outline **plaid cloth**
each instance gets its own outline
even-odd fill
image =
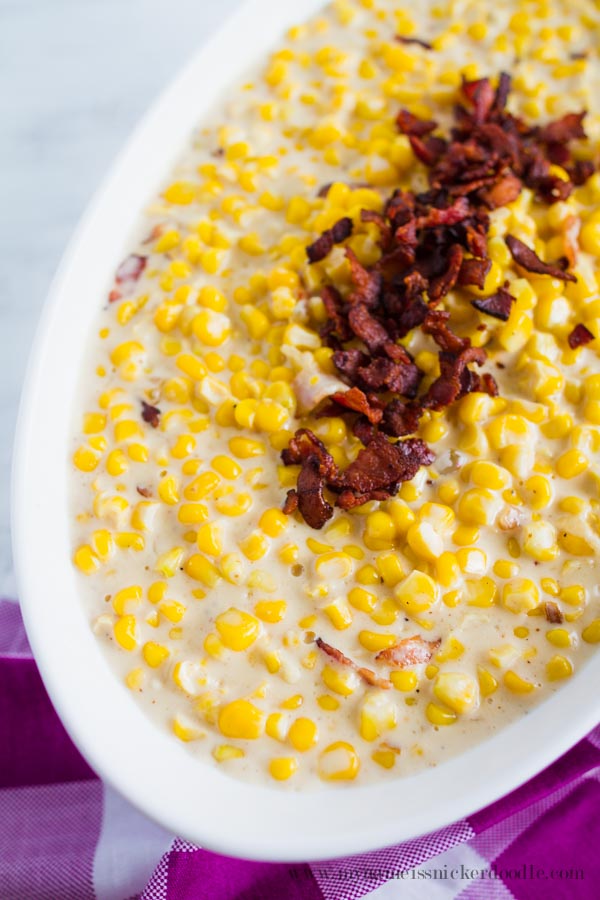
[[[213,854],[177,839],[149,821],[99,781],[71,743],[49,701],[31,656],[16,604],[0,601],[0,900],[199,900],[410,900],[417,897],[432,900],[515,900],[596,898],[600,891],[600,815],[600,727],[532,781],[484,810],[432,834],[377,852],[315,864],[288,865],[246,862]]]

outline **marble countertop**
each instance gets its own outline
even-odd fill
[[[70,236],[91,195],[141,114],[169,79],[238,4],[237,0],[108,0],[0,0],[0,198],[0,404],[0,596],[16,597],[10,550],[9,489],[12,443],[21,383],[34,330],[48,286]]]

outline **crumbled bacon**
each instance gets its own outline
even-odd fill
[[[433,48],[432,44],[425,40],[414,37],[396,35],[395,40],[400,43],[406,45],[417,45],[427,50],[432,50]]]
[[[141,403],[142,407],[142,411],[141,415],[144,422],[148,423],[152,428],[156,428],[159,426],[161,413],[160,409],[147,403],[146,401],[142,400]]]
[[[142,486],[138,485],[136,488],[138,494],[139,494],[145,498],[148,498],[152,496],[152,489],[147,486]]]
[[[594,339],[593,333],[582,323],[578,323],[571,332],[568,337],[568,344],[571,349],[575,349],[588,343]]]
[[[547,601],[543,603],[545,617],[548,622],[554,624],[559,624],[563,622],[564,618],[562,612],[556,603],[552,601]]]
[[[404,668],[410,666],[429,663],[434,654],[439,648],[442,640],[428,641],[417,635],[403,639],[393,646],[378,653],[375,659],[392,665],[397,668]]]
[[[585,138],[582,113],[571,113],[543,126],[532,126],[506,109],[512,79],[502,72],[495,88],[488,77],[462,83],[463,103],[455,107],[453,128],[442,136],[437,122],[400,109],[396,122],[399,131],[406,135],[417,158],[428,167],[429,188],[421,193],[396,189],[379,210],[361,209],[360,220],[376,231],[381,256],[374,264],[363,264],[351,247],[344,247],[352,284],[327,284],[320,290],[326,318],[320,335],[333,351],[332,360],[346,391],[329,384],[312,406],[316,416],[344,416],[353,434],[365,445],[353,462],[341,473],[321,443],[299,431],[282,456],[285,463],[301,465],[298,488],[287,496],[286,508],[299,511],[318,528],[330,517],[333,503],[346,510],[370,500],[383,500],[395,494],[401,484],[434,458],[429,448],[415,438],[394,443],[394,439],[414,435],[425,410],[440,411],[472,391],[498,395],[498,386],[491,373],[477,371],[486,361],[486,352],[452,330],[449,313],[438,306],[454,288],[473,285],[483,290],[492,264],[488,256],[490,211],[513,202],[525,186],[549,204],[565,198],[594,172],[594,164],[574,158],[571,143]],[[553,263],[543,262],[532,249],[510,234],[505,239],[515,264],[527,271],[575,282],[569,269],[577,265],[577,222],[563,228],[566,257]],[[415,329],[432,338],[438,349],[440,375],[422,391],[423,373],[400,342]],[[343,217],[306,249],[310,262],[321,260],[352,233],[352,220]],[[470,300],[474,308],[503,322],[509,318],[514,301],[506,284],[491,295]],[[594,338],[584,325],[578,325],[568,340],[574,347]],[[554,165],[561,165],[567,175],[555,175]],[[330,186],[326,185],[318,193],[324,197]]]
[[[550,276],[557,279],[572,282],[576,282],[576,277],[570,273],[565,271],[568,261],[563,258],[554,263],[546,263],[539,258],[533,249],[529,247],[519,239],[511,235],[507,235],[505,241],[512,256],[516,263],[528,272]]]
[[[473,300],[472,305],[478,310],[502,321],[507,321],[509,317],[515,299],[506,289],[501,287],[496,293],[486,297]]]
[[[319,238],[306,248],[307,255],[310,262],[313,263],[320,261],[326,257],[332,249],[334,245],[342,242],[351,235],[353,226],[352,220],[348,217],[344,217],[339,220],[330,228],[323,232]]]
[[[315,642],[319,648],[327,655],[338,663],[350,667],[369,684],[386,690],[392,688],[392,683],[387,679],[380,677],[370,669],[360,666],[336,648],[317,637]]]
[[[116,284],[123,284],[137,281],[146,267],[147,257],[135,254],[131,254],[119,265],[115,277]]]

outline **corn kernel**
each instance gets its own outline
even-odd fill
[[[215,617],[215,625],[222,643],[229,649],[239,652],[247,649],[257,639],[260,629],[260,623],[255,617],[244,611],[232,607]]]
[[[353,746],[347,742],[337,741],[326,747],[319,757],[318,770],[320,777],[326,780],[354,780],[358,774],[360,766],[360,760]]]
[[[222,707],[218,716],[218,728],[225,737],[244,740],[257,739],[261,735],[264,723],[264,713],[248,700],[239,699],[231,702]]]

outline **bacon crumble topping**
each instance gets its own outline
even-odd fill
[[[495,89],[489,77],[462,83],[463,103],[454,108],[455,121],[448,138],[437,135],[438,123],[400,109],[396,121],[399,131],[407,136],[415,155],[429,170],[429,190],[419,193],[397,189],[386,200],[383,212],[362,209],[361,220],[377,226],[381,256],[372,266],[364,266],[350,247],[345,248],[352,286],[343,292],[331,283],[320,290],[327,320],[320,333],[323,340],[333,350],[332,361],[349,390],[335,392],[315,416],[351,416],[352,432],[365,446],[346,470],[340,472],[322,443],[308,429],[299,429],[282,455],[283,463],[301,465],[296,489],[288,492],[285,512],[298,509],[309,526],[320,529],[333,514],[333,507],[323,492],[326,488],[340,508],[349,509],[370,500],[384,500],[394,495],[402,482],[413,478],[420,467],[432,463],[435,454],[415,435],[424,410],[442,410],[470,392],[484,392],[497,397],[498,388],[492,373],[473,370],[485,363],[487,353],[450,329],[448,312],[436,308],[452,288],[472,285],[482,290],[491,267],[487,246],[489,211],[513,202],[526,185],[545,204],[563,200],[592,174],[595,166],[573,159],[569,142],[586,138],[582,123],[586,112],[570,113],[544,126],[531,126],[505,109],[512,82],[509,75],[501,72]],[[564,258],[548,264],[514,235],[504,238],[514,262],[526,271],[573,282],[576,277],[565,269],[574,261]],[[440,375],[420,394],[424,374],[399,341],[418,328],[438,345]],[[309,263],[318,263],[353,232],[353,221],[345,216],[307,247]],[[493,294],[470,300],[474,308],[501,321],[508,321],[514,301],[506,283]],[[584,325],[578,325],[568,339],[574,348],[594,338]],[[566,174],[556,175],[555,166],[560,165]],[[410,39],[430,50],[426,42]]]

